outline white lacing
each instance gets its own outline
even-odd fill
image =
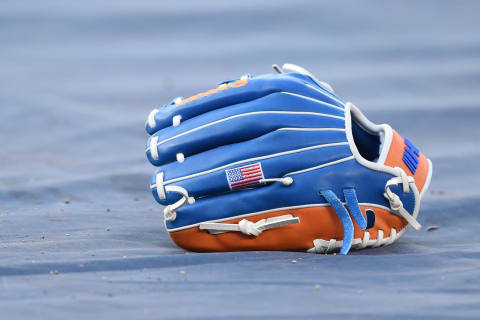
[[[159,109],[158,108],[154,108],[149,114],[147,118],[147,123],[149,127],[153,129],[156,125],[155,116],[159,111]],[[178,126],[179,122],[180,124],[181,117],[179,114],[178,116],[174,116],[172,120],[173,124],[173,126]],[[172,102],[171,100],[170,105],[177,105],[183,101],[183,98],[181,97],[176,97]],[[174,124],[178,122],[178,124],[176,125]],[[180,117],[178,118],[176,120],[176,117]]]
[[[378,235],[376,239],[370,240],[370,232],[366,231],[365,230],[363,238],[354,238],[352,245],[352,249],[363,249],[369,247],[377,247],[389,245],[391,244],[403,235],[405,228],[398,234],[395,228],[391,228],[389,237],[384,237],[384,230],[378,230]],[[315,239],[313,242],[314,247],[306,251],[312,253],[330,253],[335,251],[341,248],[343,244],[343,240],[338,241],[335,239],[326,240],[320,239]]]
[[[196,200],[192,197],[189,197],[187,190],[181,187],[177,186],[163,186],[163,172],[156,175],[156,183],[150,186],[151,189],[157,188],[157,193],[160,199],[165,199],[165,192],[173,192],[181,194],[182,198],[173,204],[167,206],[164,210],[165,219],[169,221],[174,221],[176,218],[176,211],[188,202],[189,204],[193,204]],[[293,184],[293,180],[290,176],[281,178],[263,179],[259,181],[260,183],[279,182],[286,186]],[[177,159],[180,163],[184,161],[184,157],[181,153],[177,155]],[[163,190],[159,190],[160,187]]]
[[[196,200],[192,197],[189,197],[187,190],[179,186],[165,186],[165,191],[168,192],[173,192],[182,195],[182,198],[177,201],[174,203],[165,207],[164,210],[164,214],[165,220],[170,221],[174,221],[176,218],[176,210],[177,210],[188,202],[189,204],[193,204]]]
[[[159,158],[157,146],[159,137],[157,136],[152,136],[150,140],[148,150],[147,148],[147,152],[150,151],[150,156],[151,154],[152,159],[157,160]]]
[[[155,118],[156,112],[157,114],[159,110],[156,108],[149,113],[147,120],[148,126],[149,124],[150,128],[154,128],[156,124]]]
[[[384,197],[389,201],[391,209],[394,213],[396,213],[406,220],[413,227],[417,230],[421,229],[421,226],[416,219],[417,214],[418,210],[418,204],[415,205],[415,209],[413,215],[403,208],[403,204],[399,196],[390,190],[390,187],[395,185],[402,184],[404,193],[410,192],[410,185],[415,186],[415,181],[413,177],[409,176],[400,168],[396,167],[395,169],[399,172],[399,176],[392,178],[388,180],[385,186],[385,190]],[[415,194],[416,188],[412,188],[414,193],[415,201],[417,202],[419,197],[418,190]]]
[[[264,231],[269,229],[276,228],[292,224],[296,224],[300,223],[300,219],[291,215],[282,215],[284,216],[273,217],[265,219],[262,219],[256,222],[255,223],[245,219],[243,219],[237,224],[218,223],[206,222],[200,223],[199,228],[203,230],[207,230],[210,234],[217,234],[227,232],[240,232],[247,235],[252,236],[258,236]]]
[[[176,159],[179,163],[183,163],[185,161],[185,157],[183,153],[177,153],[176,155]]]
[[[397,171],[397,175],[386,182],[384,196],[389,202],[392,211],[403,218],[418,231],[421,227],[421,226],[416,219],[419,209],[420,196],[413,177],[407,175],[404,170],[398,167],[393,168]],[[380,229],[378,232],[377,239],[370,240],[370,233],[365,230],[363,238],[359,238],[353,239],[352,246],[353,249],[362,249],[368,247],[377,247],[391,244],[405,233],[406,227],[398,233],[395,228],[391,228],[389,237],[384,238],[384,231]],[[329,239],[331,240],[315,239],[313,242],[314,247],[307,250],[307,252],[320,253],[328,253],[336,250],[342,247],[343,243],[343,240]],[[390,190],[391,186],[402,184],[402,191],[405,193],[413,192],[415,204],[414,205],[413,213],[411,214],[406,210],[404,209],[403,204],[399,196]]]
[[[177,115],[173,117],[172,120],[172,125],[175,127],[179,126],[181,122],[182,117],[181,115]]]
[[[276,72],[280,74],[287,73],[298,73],[303,74],[308,76],[323,88],[332,93],[335,93],[333,87],[329,84],[316,78],[314,75],[304,68],[293,64],[286,63],[281,67],[276,64],[272,65],[272,67]]]
[[[259,180],[259,183],[263,183],[278,182],[282,183],[284,186],[288,186],[292,184],[293,182],[293,178],[289,177],[285,177],[281,178],[277,178],[263,179]]]

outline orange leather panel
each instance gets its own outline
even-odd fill
[[[245,219],[255,222],[265,218],[290,214],[300,218],[300,224],[289,225],[265,231],[257,237],[245,235],[239,232],[230,232],[213,235],[196,227],[170,233],[171,238],[178,246],[191,251],[201,252],[224,251],[244,251],[305,250],[313,247],[313,239],[320,239],[328,240],[332,239],[343,240],[343,229],[340,221],[333,209],[329,206],[317,207],[280,211],[256,215]],[[384,230],[384,237],[389,237],[392,226],[399,232],[407,225],[405,220],[383,209],[373,207],[361,206],[363,212],[367,209],[374,210],[376,219],[374,227],[367,230],[370,234],[370,239],[377,239],[378,230]],[[355,223],[354,238],[363,238],[364,232]],[[237,223],[242,219],[232,219],[224,223]]]
[[[420,193],[425,184],[428,173],[429,168],[428,167],[429,165],[426,157],[420,151],[419,164],[414,175],[407,166],[402,160],[406,145],[403,138],[393,129],[393,138],[389,153],[385,162],[385,165],[393,167],[400,167],[405,171],[407,175],[414,177],[416,185]]]

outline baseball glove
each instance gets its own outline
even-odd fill
[[[150,113],[146,123],[146,131],[151,135],[147,143],[146,154],[152,164],[159,167],[151,180],[150,188],[156,200],[164,206],[165,225],[175,243],[181,247],[193,251],[298,250],[320,253],[339,251],[345,255],[352,249],[389,245],[403,235],[409,225],[417,229],[421,227],[417,220],[422,196],[428,188],[432,173],[432,163],[408,139],[401,136],[387,124],[377,125],[369,121],[356,106],[339,98],[328,83],[319,81],[305,69],[287,63],[282,68],[273,65],[278,74],[269,74],[256,77],[245,75],[238,79],[220,83],[216,88],[185,99],[180,97]]]

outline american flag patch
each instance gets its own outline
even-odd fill
[[[260,162],[249,165],[231,169],[225,170],[226,175],[229,186],[231,190],[235,190],[253,186],[261,184],[260,181],[264,178],[262,168]]]

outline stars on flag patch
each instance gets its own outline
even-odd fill
[[[252,187],[261,184],[260,180],[264,179],[261,163],[257,161],[257,163],[231,169],[225,170],[226,175],[229,186],[231,190],[244,189],[242,188]]]

